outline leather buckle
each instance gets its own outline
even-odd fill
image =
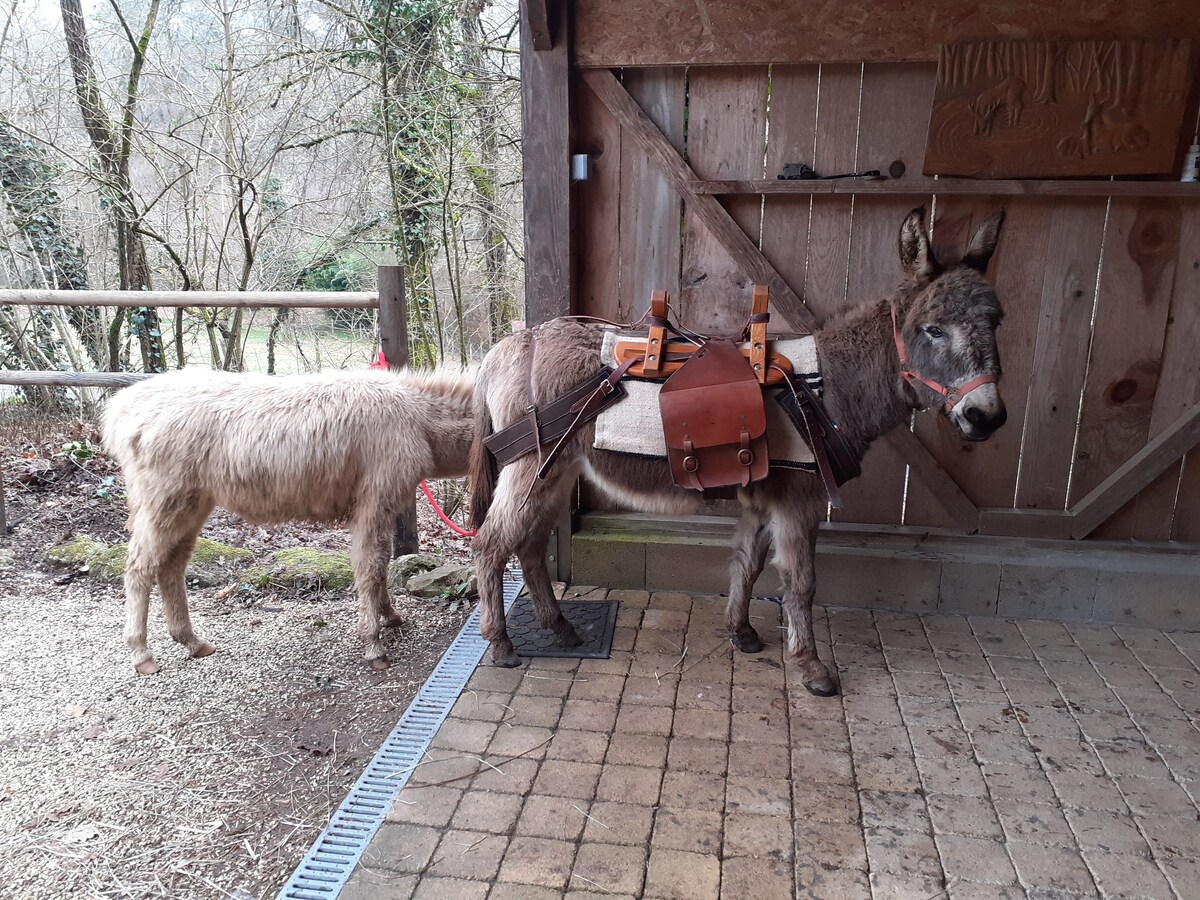
[[[699,467],[699,462],[697,457],[689,455],[683,458],[683,466],[684,470],[690,473],[695,473]]]
[[[748,449],[741,449],[738,454],[738,460],[741,465],[745,467],[748,467],[752,465],[754,460],[754,453]]]

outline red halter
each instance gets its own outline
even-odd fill
[[[901,368],[900,375],[910,384],[919,381],[946,398],[945,407],[948,413],[969,393],[985,384],[993,383],[998,385],[998,377],[990,375],[980,375],[955,388],[948,388],[909,369],[907,352],[898,326],[895,305],[890,304],[894,340]]]

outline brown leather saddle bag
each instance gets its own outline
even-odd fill
[[[698,490],[734,485],[746,486],[767,476],[770,467],[766,435],[767,425],[762,388],[749,361],[731,340],[715,339],[704,342],[663,385],[659,397],[665,439],[674,482],[677,486]]]

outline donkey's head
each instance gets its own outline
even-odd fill
[[[967,440],[984,441],[1006,421],[1007,413],[998,389],[1001,368],[995,333],[1003,315],[996,293],[983,274],[996,246],[1004,216],[1002,210],[984,221],[975,232],[961,261],[944,267],[934,258],[924,219],[924,208],[913,209],[902,225],[899,238],[900,256],[907,278],[892,303],[896,345],[902,376],[912,388],[918,408],[939,406]]]

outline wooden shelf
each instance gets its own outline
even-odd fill
[[[916,196],[936,193],[946,195],[1004,195],[1102,197],[1112,196],[1135,197],[1176,197],[1200,199],[1200,184],[1173,181],[1031,180],[988,180],[916,177],[895,179],[865,180],[852,178],[829,180],[770,180],[689,181],[688,186],[694,193],[716,195],[759,194],[838,194],[909,195]]]

